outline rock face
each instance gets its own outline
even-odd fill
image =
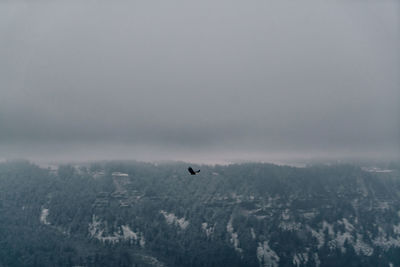
[[[187,176],[184,166],[177,164],[156,165],[140,163],[112,163],[100,163],[75,172],[73,166],[60,167],[58,174],[27,163],[12,164],[8,162],[0,165],[0,266],[32,266],[34,262],[41,266],[71,266],[75,265],[94,266],[327,266],[400,266],[400,170],[395,168],[382,172],[350,165],[321,166],[297,168],[267,164],[248,164],[224,166],[202,166],[202,175],[193,179]]]

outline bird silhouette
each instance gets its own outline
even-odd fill
[[[193,167],[189,167],[188,170],[191,175],[197,175],[195,174],[200,172],[200,170],[196,171],[195,171],[191,168]]]

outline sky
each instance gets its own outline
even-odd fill
[[[400,5],[398,1],[224,1],[127,1],[64,0],[12,1],[0,1],[0,159],[26,158],[33,160],[95,160],[99,159],[176,160],[210,163],[234,161],[277,161],[292,158],[316,158],[321,157],[344,158],[400,159]]]

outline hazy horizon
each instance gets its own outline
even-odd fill
[[[178,160],[202,163],[220,163],[246,161],[282,162],[320,158],[392,160],[400,160],[400,33],[400,6],[398,1],[355,1],[331,2],[303,1],[299,3],[287,1],[262,2],[216,1],[187,2],[62,1],[1,1],[0,7],[0,159],[24,158],[35,161],[76,161],[121,159],[145,161]]]

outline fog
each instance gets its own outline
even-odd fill
[[[25,158],[36,160],[94,160],[98,159],[181,160],[212,163],[231,161],[277,161],[292,158],[377,158],[400,159],[400,72],[399,1],[245,1],[87,1],[44,1],[0,1],[0,159]]]

